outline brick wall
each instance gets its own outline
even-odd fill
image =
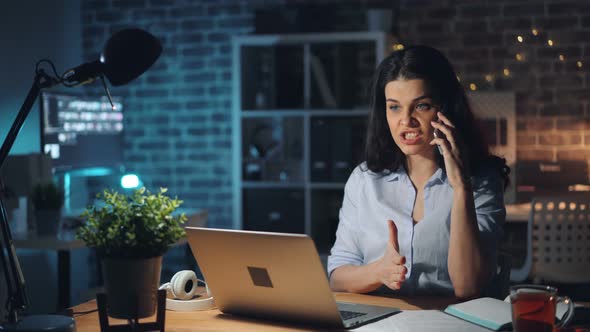
[[[317,8],[309,10],[310,5],[327,4],[331,11],[340,10],[341,15],[332,15],[332,22],[325,16],[305,22],[281,20],[286,25],[277,26],[276,31],[293,32],[311,29],[326,31],[344,31],[363,30],[366,25],[364,11],[369,8],[394,6],[395,1],[262,1],[228,0],[224,1],[146,0],[84,0],[82,7],[84,58],[95,58],[105,41],[113,32],[128,26],[144,28],[157,36],[163,43],[164,53],[153,68],[137,80],[122,88],[113,88],[112,93],[126,97],[126,165],[141,176],[148,187],[165,186],[185,201],[187,207],[203,207],[210,211],[210,226],[230,227],[232,214],[231,197],[231,35],[254,33],[256,9],[276,7],[285,2],[284,9],[293,11],[303,7],[317,15]],[[517,102],[517,159],[590,159],[590,94],[587,90],[590,44],[585,42],[590,34],[590,4],[573,1],[532,0],[528,1],[399,0],[399,39],[406,44],[427,44],[438,48],[448,55],[465,85],[475,84],[478,90],[515,91]],[[533,36],[531,28],[538,28],[538,36]],[[516,41],[519,35],[524,38],[523,44]],[[547,45],[547,39],[553,40],[554,46]],[[516,53],[521,53],[522,61],[516,59]],[[508,77],[503,74],[504,68],[509,70]],[[265,25],[266,33],[274,28]],[[560,53],[565,56],[564,62],[559,59]]]
[[[410,44],[421,43],[437,47],[447,54],[455,66],[463,83],[467,86],[472,83],[480,90],[511,91],[516,92],[517,130],[517,160],[541,159],[546,160],[590,160],[590,98],[588,69],[590,65],[590,44],[587,37],[590,33],[590,3],[579,1],[552,1],[544,0],[522,1],[415,1],[403,0],[400,6],[400,37],[402,42]],[[503,72],[506,67],[510,74],[506,77]],[[524,37],[521,44],[517,39],[518,35]],[[548,40],[553,40],[553,46],[548,45]],[[533,29],[537,29],[537,35],[533,35]],[[516,59],[519,53],[522,60]]]
[[[206,208],[209,212],[209,226],[230,228],[232,220],[231,173],[232,168],[231,135],[231,36],[255,32],[255,10],[277,8],[283,1],[250,1],[230,0],[222,1],[202,0],[196,1],[170,0],[87,0],[82,4],[83,47],[85,59],[95,59],[110,35],[124,27],[137,27],[145,29],[162,41],[164,52],[153,68],[127,86],[111,89],[112,94],[125,97],[125,165],[140,176],[148,188],[168,187],[170,192],[185,201],[185,207]],[[299,20],[290,26],[284,25],[276,29],[320,28],[332,31],[359,30],[366,25],[364,13],[359,11],[356,2],[347,2],[343,7],[340,3],[330,12],[337,12],[330,24],[316,18],[314,25]],[[300,5],[306,6],[308,15],[317,15],[325,12],[314,7],[315,1],[291,1],[283,8],[295,14]],[[87,91],[94,93],[104,93],[97,84]],[[366,9],[368,2],[360,6]]]
[[[209,224],[218,227],[227,227],[231,225],[231,56],[230,35],[249,33],[253,28],[253,12],[249,5],[235,1],[221,4],[215,1],[193,1],[137,0],[114,1],[84,1],[82,8],[84,55],[87,59],[95,58],[109,36],[114,32],[129,26],[146,29],[162,41],[164,51],[155,66],[138,79],[125,87],[112,89],[111,93],[124,96],[126,106],[125,139],[126,145],[125,160],[127,167],[138,174],[149,188],[168,187],[170,192],[185,201],[184,207],[209,209]]]

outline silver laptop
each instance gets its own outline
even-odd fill
[[[214,298],[216,306],[224,313],[337,328],[352,328],[398,313],[400,309],[350,303],[336,303],[331,290],[323,267],[313,241],[308,235],[229,230],[189,227],[185,227],[189,244]]]

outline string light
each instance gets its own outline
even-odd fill
[[[392,49],[395,51],[403,50],[404,49],[404,45],[399,43],[396,43],[392,45]]]
[[[525,61],[527,57],[525,53],[521,52],[517,52],[514,56],[517,61]],[[491,83],[494,81],[494,72],[483,75],[486,82]],[[506,67],[501,70],[504,77],[511,77],[511,72],[509,68]],[[567,54],[563,53],[559,53],[558,58],[560,62],[565,62],[567,59]],[[516,41],[522,44],[526,41],[524,35],[516,35]],[[540,29],[534,27],[530,29],[533,36],[539,36],[540,32]],[[553,47],[557,44],[555,40],[551,39],[547,39],[546,43],[549,47]],[[469,83],[468,87],[472,91],[476,91],[478,88],[476,83]],[[578,68],[582,69],[584,63],[580,60],[574,62]],[[403,45],[399,44],[394,44],[393,47],[395,49],[403,49]],[[457,80],[461,83],[461,79],[459,75],[457,75]]]

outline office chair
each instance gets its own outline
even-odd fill
[[[570,283],[579,283],[590,282],[590,193],[577,193],[560,196],[541,196],[533,198],[527,229],[527,251],[525,263],[522,267],[511,270],[510,280],[514,282],[521,282],[530,277],[534,283],[547,282]]]

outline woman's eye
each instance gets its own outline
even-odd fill
[[[416,109],[423,110],[429,110],[433,107],[429,104],[425,103],[421,103],[416,106]]]
[[[400,108],[399,105],[390,105],[389,108],[389,110],[394,111],[400,110],[398,109]]]

